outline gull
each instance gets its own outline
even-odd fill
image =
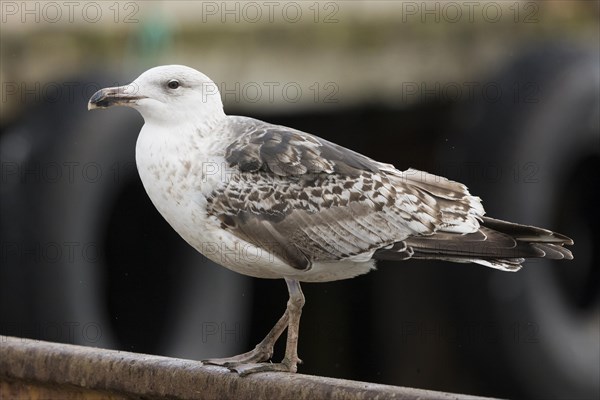
[[[217,85],[204,74],[186,66],[168,65],[153,68],[143,73],[129,85],[98,90],[89,100],[88,109],[120,105],[134,108],[143,116],[145,123],[138,136],[135,152],[137,168],[147,194],[161,215],[186,242],[209,259],[233,271],[254,277],[285,280],[290,295],[284,313],[264,339],[250,352],[227,358],[204,360],[208,364],[221,365],[242,375],[265,371],[296,372],[299,362],[297,347],[301,312],[305,301],[299,282],[324,282],[352,278],[374,270],[376,260],[430,259],[479,264],[504,271],[518,271],[526,258],[573,259],[571,252],[562,246],[574,244],[569,237],[544,229],[486,217],[481,201],[458,182],[413,169],[403,171],[308,133],[247,117],[226,115]],[[287,328],[286,355],[280,363],[270,363],[275,343]]]

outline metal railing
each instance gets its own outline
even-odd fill
[[[156,399],[160,398],[177,399],[236,399],[240,400],[275,399],[346,399],[350,400],[369,399],[384,399],[421,400],[438,399],[473,400],[482,398],[471,396],[307,375],[282,373],[259,373],[243,378],[221,367],[205,365],[197,361],[179,359],[11,337],[0,336],[0,399],[20,398],[109,399]]]

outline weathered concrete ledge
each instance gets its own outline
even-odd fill
[[[158,398],[179,399],[236,399],[240,400],[273,399],[382,399],[422,400],[437,399],[474,400],[478,397],[369,383],[297,374],[275,373],[261,373],[242,378],[221,367],[204,365],[195,361],[32,340],[12,337],[0,336],[0,398],[27,398],[102,399],[154,399]]]

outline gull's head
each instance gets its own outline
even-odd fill
[[[165,123],[175,125],[183,122],[188,123],[208,123],[224,116],[222,101],[216,84],[209,77],[194,69],[180,65],[167,65],[153,68],[145,72],[128,85],[102,89],[96,92],[89,100],[88,109],[105,108],[116,105],[129,106],[139,111],[147,123]]]

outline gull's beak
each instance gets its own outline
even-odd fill
[[[146,97],[144,96],[140,96],[132,85],[125,86],[106,88],[99,90],[93,94],[88,103],[88,110],[99,108],[107,108],[116,105],[126,105]]]

